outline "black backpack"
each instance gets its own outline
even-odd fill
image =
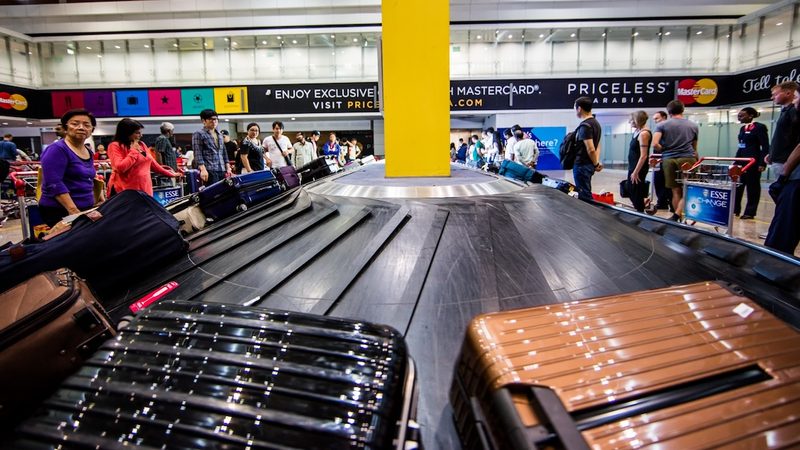
[[[560,162],[564,170],[571,170],[574,166],[577,154],[579,150],[579,144],[576,135],[579,128],[584,125],[583,121],[574,131],[568,133],[560,145],[559,152],[559,156]]]

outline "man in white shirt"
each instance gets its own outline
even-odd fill
[[[284,127],[282,121],[275,121],[272,125],[273,134],[266,137],[263,141],[262,145],[268,152],[268,156],[272,163],[271,168],[280,168],[289,165],[293,151],[290,140],[283,133]]]
[[[517,162],[531,168],[535,168],[539,153],[537,145],[532,139],[526,138],[523,129],[519,129],[515,131],[515,137],[517,141],[515,145],[516,159]]]
[[[316,154],[315,146],[312,142],[306,141],[304,134],[302,132],[298,132],[296,136],[296,141],[293,146],[294,152],[294,163],[295,167],[300,167],[310,162],[315,158]]]
[[[514,137],[512,129],[506,129],[503,134],[506,140],[505,143],[505,148],[504,159],[514,161],[516,153],[515,150],[515,146],[517,142],[516,138]]]

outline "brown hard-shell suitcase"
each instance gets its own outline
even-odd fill
[[[76,370],[103,342],[116,334],[115,329],[107,315],[83,280],[66,270],[42,273],[0,294],[0,387],[0,428],[8,427],[31,411],[57,388],[60,382]]]
[[[477,316],[471,323],[456,368],[450,395],[457,428],[465,448],[522,449],[549,448],[579,449],[636,448],[654,446],[667,449],[720,448],[784,448],[800,446],[800,334],[730,286],[709,282]]]

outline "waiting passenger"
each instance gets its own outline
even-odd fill
[[[315,145],[311,142],[306,140],[304,135],[302,132],[298,132],[296,136],[296,141],[293,146],[294,150],[294,165],[298,167],[302,166],[312,161],[316,156],[316,150]]]
[[[649,151],[652,138],[652,133],[647,126],[648,117],[646,112],[640,110],[630,114],[629,124],[633,127],[634,131],[629,147],[628,156],[628,173],[629,191],[630,199],[637,212],[644,212],[645,206],[645,199],[648,194],[646,187],[646,176],[649,169]]]
[[[486,165],[485,157],[486,153],[486,149],[484,145],[477,134],[472,134],[471,139],[472,144],[470,147],[470,159],[468,165],[476,168],[481,169]]]
[[[263,139],[262,144],[271,163],[270,167],[274,169],[284,167],[290,165],[293,151],[291,143],[287,137],[283,135],[284,127],[282,121],[276,121],[272,123],[273,133]]]
[[[229,162],[221,133],[216,129],[219,122],[218,114],[213,109],[206,109],[200,112],[200,117],[203,124],[203,128],[193,133],[192,138],[191,150],[194,152],[193,157],[200,172],[200,178],[202,182],[208,185],[218,182],[231,174],[231,170],[229,166]]]
[[[338,144],[336,135],[333,131],[329,134],[329,138],[328,142],[323,145],[323,154],[326,158],[333,159],[338,163],[341,157],[342,150],[339,144]]]
[[[659,170],[654,172],[653,178],[654,188],[657,198],[657,209],[668,209],[674,213],[674,209],[671,203],[671,190],[665,187],[665,183],[663,166],[663,162],[659,162]],[[668,114],[664,111],[659,111],[653,114],[653,120],[656,125],[667,120],[668,120]]]
[[[515,157],[517,162],[531,168],[535,168],[538,160],[539,152],[536,142],[529,137],[525,136],[524,130],[520,128],[515,131]]]
[[[128,189],[142,191],[152,196],[153,192],[151,170],[163,176],[176,178],[181,177],[179,173],[165,169],[159,164],[148,150],[147,146],[141,141],[143,125],[139,122],[125,117],[118,123],[113,141],[109,145],[108,151],[112,169],[112,173],[108,185],[109,196]]]
[[[174,145],[174,125],[169,122],[163,122],[160,127],[160,134],[154,143],[156,160],[161,164],[171,167],[173,171],[178,171],[177,158],[177,150]]]
[[[242,144],[239,150],[237,164],[240,173],[246,174],[251,172],[265,170],[265,165],[270,166],[272,162],[265,156],[263,147],[259,139],[260,129],[259,125],[253,122],[247,125],[247,136],[242,140]]]
[[[515,159],[515,145],[517,142],[516,136],[515,138],[514,133],[511,129],[505,129],[503,133],[505,140],[505,148],[504,159],[514,161]]]
[[[770,194],[777,197],[775,211],[765,242],[765,246],[793,255],[800,241],[800,143],[796,143],[794,148],[782,166],[782,171],[779,175],[778,179],[770,188]],[[797,87],[793,101],[795,109],[800,107],[800,87]],[[797,128],[797,122],[793,125]]]
[[[468,149],[468,147],[463,138],[459,138],[459,148],[458,148],[455,161],[459,163],[466,164]]]
[[[744,124],[740,129],[738,137],[738,148],[736,158],[755,158],[755,165],[742,174],[736,189],[736,195],[734,209],[734,214],[738,217],[741,211],[743,194],[747,189],[747,204],[740,218],[744,220],[752,219],[756,216],[761,193],[761,174],[766,168],[766,161],[769,151],[769,140],[767,128],[764,124],[752,121],[761,114],[752,107],[745,107],[740,110],[737,117],[740,123]],[[743,166],[747,163],[736,163]]]
[[[653,138],[653,148],[662,154],[662,166],[665,178],[665,187],[672,190],[672,204],[675,212],[670,219],[674,221],[682,221],[684,201],[682,187],[679,182],[681,171],[681,166],[686,163],[693,165],[698,160],[698,144],[699,128],[696,124],[683,117],[684,105],[680,100],[673,100],[667,104],[667,109],[670,119],[657,125]]]
[[[589,201],[593,200],[591,181],[594,173],[602,170],[603,166],[600,160],[600,150],[601,126],[592,113],[592,99],[588,97],[579,97],[574,104],[575,113],[581,121],[576,131],[576,137],[578,150],[573,168],[573,176],[580,200]]]
[[[61,118],[61,125],[65,131],[65,138],[50,144],[42,156],[42,193],[39,203],[40,215],[45,224],[51,227],[60,221],[63,217],[76,214],[91,208],[104,200],[102,194],[96,201],[93,188],[95,175],[93,156],[90,150],[85,147],[84,143],[91,135],[96,125],[96,118],[88,111],[83,108],[66,112]]]

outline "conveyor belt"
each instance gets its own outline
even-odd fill
[[[405,333],[420,374],[419,420],[427,449],[453,449],[459,447],[447,400],[455,360],[469,319],[480,313],[539,305],[717,279],[735,282],[772,311],[787,311],[796,306],[796,291],[779,290],[752,269],[720,260],[719,256],[678,242],[694,241],[670,225],[645,227],[621,221],[621,214],[578,201],[548,187],[533,185],[519,192],[480,197],[440,199],[376,199],[329,197],[299,189],[268,205],[241,213],[193,237],[189,257],[163,269],[159,276],[137,282],[114,302],[122,308],[142,294],[167,281],[179,281],[180,287],[169,294],[168,299],[237,303],[332,315],[388,324]],[[767,276],[776,269],[764,266]]]

